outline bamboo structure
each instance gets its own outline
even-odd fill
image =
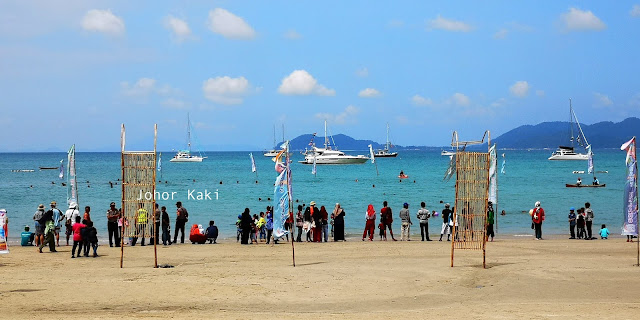
[[[456,195],[453,216],[451,255],[451,267],[453,267],[455,250],[482,250],[483,268],[486,268],[486,228],[489,188],[489,179],[490,157],[488,152],[469,152],[464,150],[456,152],[456,182],[455,189]],[[458,149],[462,143],[463,148],[470,144],[484,144],[484,138],[480,141],[459,142],[457,136],[457,132],[454,131],[452,145]],[[490,132],[486,131],[485,137]]]
[[[123,123],[121,130],[121,139],[122,201],[121,214],[122,218],[121,239],[121,248],[120,269],[123,265],[125,240],[126,236],[132,239],[132,244],[139,242],[144,245],[145,238],[154,238],[154,267],[157,267],[157,255],[155,233],[155,199],[157,152],[156,154],[157,131],[157,125],[154,126],[154,151],[125,151],[125,128]]]

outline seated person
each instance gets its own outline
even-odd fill
[[[577,180],[576,184],[577,186],[581,186],[582,182],[581,178],[579,177]]]
[[[193,224],[190,233],[189,239],[192,243],[193,244],[197,243],[199,244],[203,244],[205,243],[207,238],[206,237],[200,230],[199,225],[195,224]]]
[[[592,184],[595,185],[599,185],[599,180],[594,176]]]
[[[35,237],[35,234],[34,233],[29,231],[30,230],[29,226],[25,226],[24,230],[21,234],[21,246],[33,246],[33,242]]]
[[[209,226],[206,231],[207,241],[208,239],[209,243],[218,243],[216,242],[218,235],[219,231],[217,226],[215,226],[215,222],[212,220],[211,222],[210,220]]]

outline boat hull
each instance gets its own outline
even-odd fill
[[[592,185],[582,185],[570,184],[566,184],[566,187],[569,188],[591,188],[606,187],[606,184]]]
[[[169,161],[172,162],[202,162],[204,158],[205,157],[191,157],[189,158],[173,158]]]
[[[268,157],[273,157],[277,156],[280,151],[272,150],[270,151],[265,152],[264,151],[263,156]]]
[[[547,159],[550,160],[588,160],[588,155],[584,154],[567,154],[559,155],[553,154],[552,156]]]
[[[365,157],[354,157],[346,156],[348,157],[337,158],[333,157],[329,158],[316,157],[315,161],[316,165],[329,165],[352,164],[362,164],[368,161],[369,159]],[[307,158],[304,160],[298,162],[304,164],[314,164],[314,158]]]
[[[391,152],[393,153],[378,154],[374,154],[375,159],[376,158],[393,157],[397,157],[398,153],[396,152]]]

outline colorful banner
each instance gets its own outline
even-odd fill
[[[503,160],[501,168],[501,172],[502,174],[506,174],[505,168],[506,162],[505,155],[503,152],[502,156]]]
[[[5,209],[0,209],[0,254],[5,254],[9,253],[9,251],[7,241],[7,236],[8,228],[7,221],[8,221]]]
[[[488,200],[492,202],[495,208],[497,204],[497,161],[496,148],[495,143],[489,150],[490,157],[489,180],[489,195]]]
[[[316,163],[316,157],[314,153],[313,164],[311,174],[315,175],[317,174]]]
[[[157,171],[161,172],[162,170],[162,153],[160,153],[158,158],[157,167]]]
[[[289,231],[284,229],[284,225],[289,215],[289,205],[291,192],[290,165],[288,154],[288,143],[285,147],[286,155],[286,165],[283,170],[278,176],[275,182],[274,191],[273,220],[273,235],[274,239],[280,239],[289,233]]]
[[[627,169],[627,175],[624,192],[624,220],[622,230],[622,235],[631,235],[638,236],[638,205],[637,182],[637,172],[636,149],[635,137],[630,140],[621,146],[621,150],[627,151],[626,163]]]
[[[68,180],[67,195],[67,204],[70,204],[72,202],[78,203],[77,184],[76,170],[75,163],[75,145],[72,145],[68,153],[68,169],[67,176]]]

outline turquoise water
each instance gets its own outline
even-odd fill
[[[572,170],[586,170],[587,161],[547,161],[552,150],[522,151],[498,150],[506,155],[506,174],[499,174],[498,212],[505,209],[507,216],[498,216],[498,233],[515,234],[531,234],[529,216],[521,211],[527,211],[539,200],[548,215],[543,229],[545,233],[567,233],[568,225],[566,217],[570,206],[581,207],[587,201],[591,202],[595,213],[594,230],[604,222],[614,234],[618,233],[622,219],[622,201],[625,173],[625,153],[617,150],[594,150],[596,171],[605,170],[609,173],[597,173],[601,184],[606,183],[606,188],[565,188],[565,183],[574,183],[579,175],[588,183],[592,179],[588,174],[575,175]],[[403,203],[409,203],[411,212],[416,212],[421,201],[426,201],[428,209],[442,211],[443,205],[440,201],[453,203],[455,195],[455,177],[448,182],[441,181],[450,160],[437,152],[415,151],[401,151],[398,158],[377,158],[378,176],[374,164],[331,166],[317,166],[317,176],[311,175],[311,166],[296,163],[304,157],[298,153],[294,154],[292,171],[294,204],[308,203],[313,200],[331,211],[336,202],[340,202],[346,213],[345,224],[347,233],[358,235],[364,227],[364,211],[370,202],[379,211],[383,200],[387,200],[397,216]],[[207,152],[208,159],[201,163],[170,163],[171,153],[162,153],[162,182],[156,187],[159,192],[175,192],[174,199],[158,200],[161,206],[167,206],[173,225],[176,201],[182,201],[190,214],[189,223],[207,224],[209,220],[215,220],[223,237],[235,237],[235,220],[245,207],[250,208],[252,213],[258,213],[272,203],[265,200],[273,197],[273,185],[276,175],[272,159],[263,157],[261,152],[254,152],[259,176],[252,172],[248,152]],[[53,199],[63,206],[66,202],[66,187],[61,186],[57,170],[38,170],[39,166],[58,166],[61,159],[66,159],[66,153],[2,153],[0,157],[0,208],[7,208],[10,221],[10,237],[16,239],[25,224],[33,226],[32,217],[39,203],[47,205]],[[111,201],[119,202],[121,194],[120,185],[110,186],[109,181],[115,182],[121,177],[120,164],[120,153],[88,153],[78,152],[76,156],[80,207],[92,206],[92,217],[103,240],[106,240],[106,211]],[[198,192],[210,191],[212,200],[199,200],[187,199],[187,192],[194,189]],[[440,233],[441,219],[430,220],[430,233]],[[410,177],[401,182],[396,177],[402,169]],[[34,169],[34,172],[10,172],[14,169]],[[416,226],[412,231],[419,234]]]

